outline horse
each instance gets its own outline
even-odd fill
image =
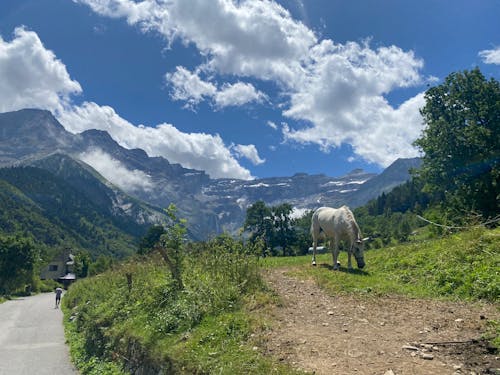
[[[363,241],[366,240],[361,238],[361,232],[352,212],[347,206],[343,206],[337,209],[329,207],[320,207],[313,213],[311,223],[311,233],[313,240],[313,252],[312,265],[316,266],[316,254],[317,242],[320,237],[331,240],[330,245],[333,257],[333,269],[338,271],[339,267],[338,259],[339,249],[339,241],[348,241],[348,268],[352,270],[351,255],[354,255],[358,268],[362,269],[365,265],[363,247]],[[333,240],[333,247],[331,243]]]

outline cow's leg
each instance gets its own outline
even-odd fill
[[[313,250],[312,265],[315,266],[316,266],[316,257],[317,241],[317,237],[314,233],[313,236]]]
[[[351,270],[352,268],[351,258],[353,251],[354,244],[353,246],[352,244],[348,250],[348,269]]]
[[[334,239],[333,242],[332,255],[333,253],[333,268],[334,270],[338,270],[339,268],[338,258],[339,252],[339,244],[337,239]]]

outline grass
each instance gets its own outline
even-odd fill
[[[500,229],[490,231],[479,228],[441,239],[418,242],[365,252],[366,267],[362,270],[354,269],[350,271],[345,267],[348,255],[344,252],[339,256],[342,266],[339,272],[332,272],[332,254],[322,254],[317,257],[318,267],[310,267],[311,256],[306,256],[291,258],[268,258],[263,261],[263,267],[291,267],[292,273],[303,278],[313,278],[331,294],[346,293],[395,294],[416,297],[474,301],[481,300],[495,303],[499,301],[500,293]]]
[[[269,325],[264,319],[266,311],[279,302],[266,288],[260,277],[261,268],[287,267],[291,273],[302,278],[312,278],[330,294],[351,293],[373,296],[386,295],[402,295],[417,298],[433,298],[498,303],[500,292],[500,230],[475,229],[437,240],[424,241],[365,252],[366,266],[364,270],[346,270],[346,253],[339,257],[343,265],[338,273],[331,270],[332,259],[330,253],[317,256],[318,267],[310,266],[311,256],[266,258],[258,260],[243,244],[226,237],[193,250],[183,263],[183,290],[177,290],[162,259],[153,257],[146,260],[129,262],[96,277],[81,280],[71,287],[64,299],[66,332],[72,356],[82,374],[107,374],[116,375],[133,372],[195,374],[300,374],[272,357],[261,355],[258,348],[262,346],[257,332],[265,331]],[[498,321],[491,321],[487,337],[498,347],[500,334]],[[133,279],[131,286],[127,280],[127,274]]]
[[[130,372],[196,374],[200,373],[221,374],[295,374],[291,368],[261,354],[255,348],[252,333],[261,329],[265,324],[259,314],[259,309],[269,304],[271,300],[261,279],[257,259],[237,242],[226,238],[219,244],[215,242],[186,258],[183,266],[183,290],[177,289],[166,267],[159,258],[152,257],[145,261],[132,261],[96,277],[82,280],[73,285],[64,298],[65,324],[72,357],[82,374],[121,374]],[[128,284],[127,275],[131,275],[132,285]]]

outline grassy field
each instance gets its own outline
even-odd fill
[[[500,295],[500,230],[475,229],[442,239],[417,242],[405,245],[365,252],[366,267],[363,271],[346,269],[347,255],[343,252],[339,258],[343,265],[338,273],[331,270],[332,259],[330,254],[319,255],[317,268],[310,265],[311,256],[258,259],[239,242],[226,238],[222,241],[214,240],[197,253],[191,253],[185,260],[182,274],[184,289],[177,290],[160,258],[130,262],[96,277],[80,281],[71,287],[64,299],[66,330],[72,354],[82,374],[120,374],[135,370],[141,366],[153,374],[161,369],[182,374],[292,374],[296,372],[274,359],[260,355],[253,333],[267,329],[266,309],[278,302],[262,281],[261,270],[270,267],[286,267],[289,272],[301,278],[312,278],[330,294],[353,293],[373,296],[397,294],[411,297],[474,301],[483,300],[497,305]],[[500,345],[498,322],[492,322],[490,337],[496,345]]]

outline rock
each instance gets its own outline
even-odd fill
[[[330,310],[330,311],[327,312],[328,315],[334,315],[334,312]]]
[[[417,347],[408,345],[403,345],[402,349],[413,351],[418,351],[419,349]]]
[[[386,375],[395,375],[395,374],[392,369],[391,369],[387,371],[383,374]]]
[[[431,354],[425,353],[423,353],[419,356],[423,359],[428,360],[433,360],[434,358],[435,357]]]

